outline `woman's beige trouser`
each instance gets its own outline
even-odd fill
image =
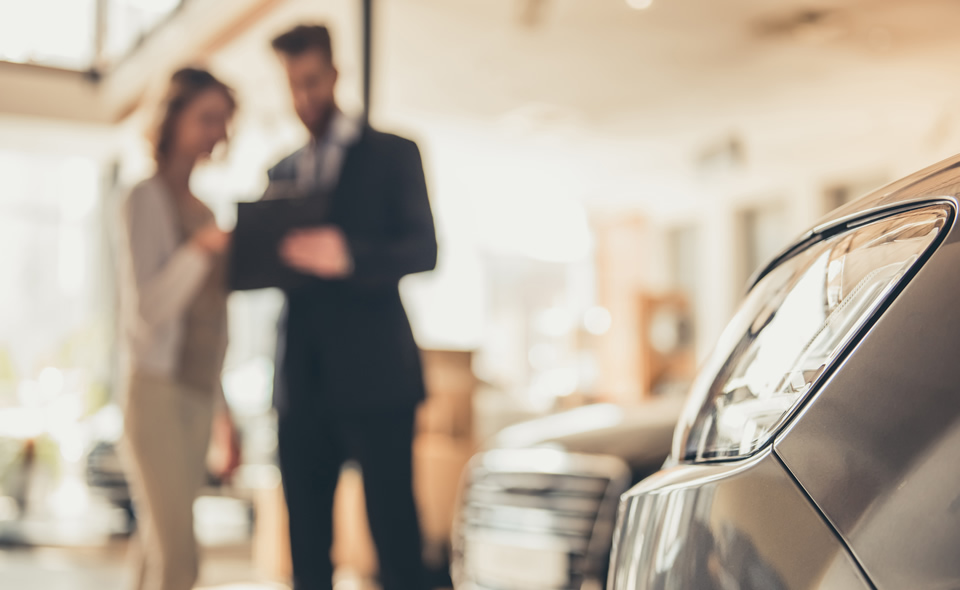
[[[134,543],[134,590],[190,590],[196,582],[199,572],[199,555],[194,533],[193,504],[204,482],[206,456],[210,438],[214,396],[210,393],[194,391],[166,379],[154,376],[136,375],[130,380],[125,409],[125,449],[129,478],[137,515],[139,543]]]

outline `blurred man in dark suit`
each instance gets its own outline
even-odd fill
[[[272,43],[286,70],[296,111],[312,136],[308,145],[278,163],[269,173],[270,186],[264,198],[304,198],[326,211],[326,225],[291,232],[281,245],[281,258],[287,265],[311,277],[304,285],[288,291],[285,317],[280,330],[275,401],[278,410],[280,463],[289,511],[295,590],[331,589],[332,511],[334,492],[343,462],[355,459],[362,468],[370,526],[379,557],[381,582],[385,590],[420,590],[425,588],[420,533],[412,488],[412,446],[416,405],[425,397],[419,354],[398,291],[398,281],[405,275],[434,269],[437,255],[435,232],[419,150],[412,141],[372,129],[363,120],[350,118],[339,109],[333,96],[338,74],[334,64],[329,31],[323,26],[300,26],[276,38]]]

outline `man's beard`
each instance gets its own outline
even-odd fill
[[[308,129],[313,137],[318,139],[324,137],[328,132],[335,113],[337,109],[335,103],[331,102],[312,125],[307,125]]]

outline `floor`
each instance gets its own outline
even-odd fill
[[[111,536],[107,525],[111,511],[84,510],[83,518],[0,520],[0,590],[129,590],[131,580],[127,560],[129,544],[125,537]],[[196,590],[289,590],[289,586],[269,577],[254,567],[248,505],[228,498],[204,497],[199,499],[196,512],[197,536],[203,548],[201,574]],[[348,572],[337,571],[334,590],[378,590],[377,585]],[[41,546],[27,546],[32,542]]]
[[[45,548],[0,547],[0,590],[127,590],[129,586],[129,572],[126,566],[127,542],[118,541],[99,548]],[[200,581],[196,590],[289,590],[289,586],[267,578],[253,568],[250,544],[205,548]],[[338,572],[334,590],[378,590],[376,585],[345,572]]]
[[[0,548],[0,588],[7,590],[123,590],[129,587],[128,571],[125,564],[126,543],[118,542],[105,547],[93,549],[79,548]],[[234,546],[206,550],[199,588],[206,590],[285,590],[287,586],[264,579],[251,566],[249,546]],[[344,589],[362,587],[347,584]]]

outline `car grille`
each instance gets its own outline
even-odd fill
[[[96,444],[87,457],[86,474],[88,486],[100,488],[119,489],[127,487],[127,481],[117,451],[116,446],[110,443],[102,442]]]
[[[576,589],[598,586],[605,573],[617,500],[630,484],[630,471],[620,459],[607,456],[573,454],[550,449],[493,450],[475,457],[467,470],[461,493],[461,508],[454,535],[453,575],[458,590],[532,590],[529,568],[551,568],[535,578],[540,589]],[[496,553],[480,552],[480,546],[486,549],[493,547]],[[566,571],[554,571],[562,566]]]

